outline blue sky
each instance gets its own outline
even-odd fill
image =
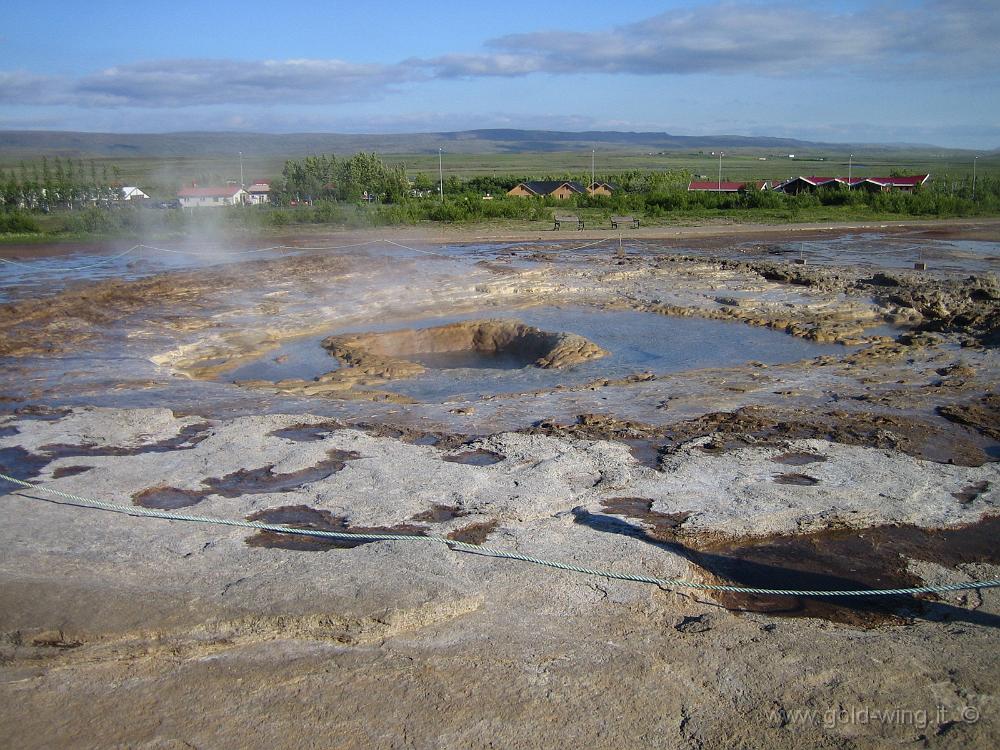
[[[244,130],[262,132],[411,132],[499,127],[575,130],[651,130],[682,134],[774,135],[840,142],[906,142],[981,149],[1000,147],[1000,75],[996,61],[1000,28],[1000,4],[994,0],[859,0],[835,2],[604,2],[552,0],[546,3],[392,2],[301,4],[183,0],[169,3],[21,3],[4,10],[0,42],[0,129],[46,129],[133,132],[196,130]]]

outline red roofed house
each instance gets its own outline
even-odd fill
[[[182,208],[231,206],[244,204],[247,199],[247,192],[237,185],[202,187],[192,184],[192,186],[182,188],[177,194]]]
[[[688,191],[698,191],[713,192],[734,193],[743,190],[747,183],[743,182],[730,182],[726,181],[711,180],[707,181],[691,181],[688,187]]]
[[[905,192],[912,192],[919,186],[923,185],[931,176],[928,174],[902,177],[875,177],[865,178],[860,181],[852,181],[858,184],[851,184],[851,188],[859,186],[864,187],[869,189],[877,189],[882,191],[897,190]],[[869,188],[869,184],[875,187]]]

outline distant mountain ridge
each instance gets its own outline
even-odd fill
[[[585,131],[581,132],[508,129],[479,129],[465,131],[398,134],[362,134],[306,133],[279,134],[228,132],[184,132],[153,134],[124,134],[57,131],[0,131],[0,153],[8,159],[12,157],[37,158],[41,156],[126,158],[230,155],[239,151],[260,156],[299,156],[322,153],[353,153],[363,150],[389,154],[435,153],[440,147],[450,153],[517,153],[575,151],[594,148],[610,151],[642,151],[651,152],[702,149],[761,149],[842,151],[863,145],[867,152],[935,148],[945,151],[961,151],[919,144],[857,144],[816,142],[787,138],[729,135],[705,136],[680,136],[662,132]]]

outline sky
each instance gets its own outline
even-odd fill
[[[920,143],[971,149],[1000,148],[1000,0],[826,0],[717,2],[549,0],[545,3],[368,1],[285,4],[264,0],[134,3],[74,2],[12,3],[0,16],[0,129],[123,132],[221,131],[386,133],[450,131],[481,128],[654,131],[683,135],[764,135],[848,143]]]

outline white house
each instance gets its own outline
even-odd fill
[[[257,180],[247,188],[247,194],[246,203],[250,205],[267,205],[270,201],[270,183],[264,180]]]
[[[205,207],[213,207],[241,205],[247,202],[247,192],[237,185],[202,187],[194,185],[182,189],[176,194],[182,208]]]
[[[125,186],[120,188],[121,194],[121,200],[127,201],[134,200],[148,200],[150,197],[139,188],[134,186]]]

